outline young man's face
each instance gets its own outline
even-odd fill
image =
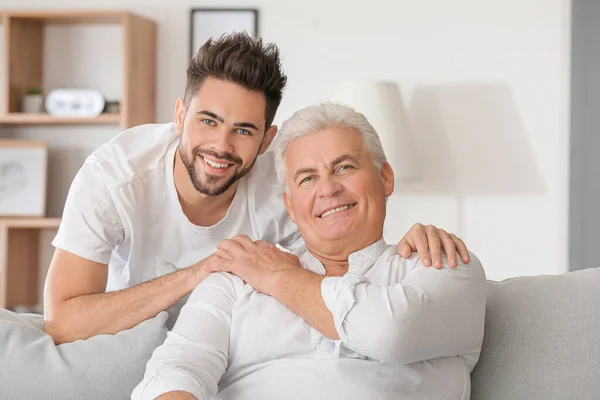
[[[178,100],[176,112],[176,129],[182,135],[179,150],[181,158],[197,191],[208,196],[217,196],[223,193],[250,170],[259,154],[263,153],[268,147],[276,132],[276,127],[271,127],[266,131],[265,122],[266,97],[262,92],[250,91],[234,83],[209,77],[202,84],[196,95],[191,101],[187,110],[182,100]]]

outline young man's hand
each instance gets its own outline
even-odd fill
[[[419,223],[415,223],[397,245],[399,254],[405,258],[410,257],[411,253],[417,251],[423,265],[438,268],[442,268],[442,249],[448,257],[448,263],[450,267],[457,267],[456,253],[458,252],[463,262],[467,264],[470,260],[469,253],[463,241],[455,235],[447,232],[432,225],[425,226]]]
[[[204,264],[204,269],[208,272],[223,271],[231,273],[239,277],[255,289],[267,295],[272,295],[277,283],[277,279],[282,275],[295,271],[300,273],[304,272],[298,259],[294,254],[282,251],[275,246],[261,240],[254,242],[247,236],[241,235],[233,238],[220,241],[217,246],[218,250],[213,258]]]

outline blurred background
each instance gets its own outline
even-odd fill
[[[389,243],[399,240],[414,223],[432,224],[457,234],[482,261],[489,279],[498,280],[524,275],[559,274],[571,270],[599,266],[593,244],[598,242],[598,212],[600,164],[596,155],[600,147],[595,121],[597,97],[599,50],[594,26],[600,25],[600,8],[594,1],[544,0],[425,0],[367,1],[325,0],[286,1],[246,0],[213,2],[186,0],[53,0],[0,0],[0,10],[126,10],[156,23],[156,79],[147,83],[155,87],[156,122],[172,121],[176,101],[183,93],[194,34],[192,8],[240,8],[257,10],[257,35],[278,45],[289,81],[275,123],[279,125],[298,108],[331,98],[344,82],[376,84],[383,82],[397,86],[395,126],[402,127],[402,142],[385,150],[389,153],[400,151],[395,169],[411,169],[411,179],[398,179],[394,195],[389,200],[385,236]],[[52,24],[50,20],[44,27],[43,63],[44,91],[60,87],[93,87],[108,100],[123,101],[123,26],[116,24]],[[88,154],[119,132],[123,124],[2,124],[0,119],[0,137],[43,140],[48,146],[47,194],[45,218],[60,217],[70,182]],[[39,279],[42,283],[53,250],[49,244],[55,232],[51,229],[42,232]],[[6,60],[0,61],[0,76],[5,76]],[[0,47],[6,45],[5,38],[0,38]]]

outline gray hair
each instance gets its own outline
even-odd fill
[[[373,164],[377,170],[381,171],[386,158],[379,136],[373,127],[368,121],[364,115],[345,105],[327,102],[306,107],[296,112],[284,122],[274,142],[275,164],[278,180],[287,193],[285,154],[288,146],[296,138],[309,134],[337,127],[343,127],[358,132],[362,135],[365,148],[371,153]]]

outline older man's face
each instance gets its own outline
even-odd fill
[[[364,147],[361,133],[345,128],[333,128],[296,138],[290,143],[285,154],[289,195],[284,196],[287,209],[293,221],[297,223],[302,234],[307,242],[350,240],[355,246],[367,245],[382,237],[386,206],[384,198],[393,192],[393,173],[389,164],[385,163],[381,173],[373,166],[371,155]]]

